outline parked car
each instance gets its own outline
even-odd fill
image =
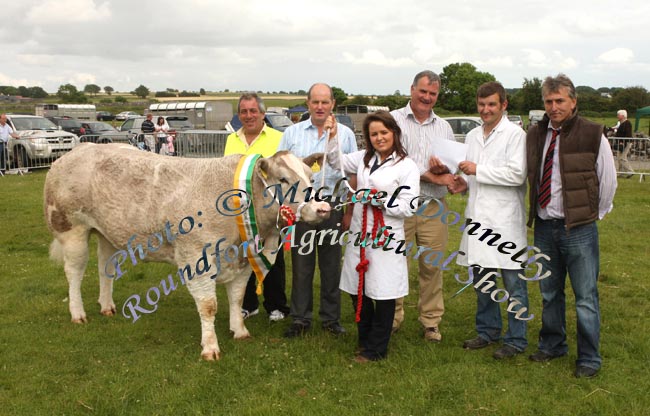
[[[80,142],[103,143],[121,142],[128,143],[129,135],[128,133],[121,133],[116,128],[109,124],[104,122],[82,122],[82,126],[86,129],[86,134],[80,137]]]
[[[528,127],[535,125],[540,121],[542,120],[545,114],[545,110],[530,110],[529,113],[529,125]]]
[[[110,132],[115,133],[119,131],[110,124],[102,122],[82,122],[82,126],[86,129],[86,134],[98,134]]]
[[[115,120],[124,121],[130,118],[141,116],[137,113],[132,111],[125,111],[119,113],[115,116]]]
[[[188,117],[184,116],[162,116],[166,121],[169,127],[168,133],[175,137],[176,131],[193,129],[194,125],[190,122]],[[141,128],[142,124],[147,118],[143,116],[136,116],[138,117],[129,118],[120,126],[119,131],[123,133],[134,134],[141,134],[142,132]],[[154,117],[153,121],[155,125],[158,117]]]
[[[96,113],[96,120],[99,121],[109,121],[113,120],[117,117],[110,112],[106,111],[100,111]]]
[[[445,117],[444,119],[449,122],[452,128],[456,141],[464,144],[467,133],[476,127],[483,125],[480,117]]]
[[[35,166],[39,160],[46,164],[48,159],[54,159],[62,155],[72,149],[78,142],[77,136],[61,129],[49,120],[41,116],[7,114],[7,122],[11,127],[20,137],[19,139],[10,138],[7,144],[8,155],[10,162],[16,167],[30,167]]]
[[[47,117],[47,119],[51,121],[62,129],[78,136],[85,135],[85,129],[80,121],[76,119],[69,117]]]
[[[509,120],[510,121],[523,129],[523,120],[521,116],[519,115],[509,115],[507,116]]]

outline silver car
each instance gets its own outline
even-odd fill
[[[466,117],[445,117],[444,119],[451,125],[456,141],[464,144],[467,133],[476,127],[483,125],[480,117],[474,117],[468,116]]]

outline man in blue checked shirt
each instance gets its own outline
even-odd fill
[[[303,335],[311,326],[313,302],[313,280],[317,254],[321,280],[320,295],[320,308],[319,315],[323,329],[335,335],[340,335],[346,332],[340,324],[340,295],[339,286],[342,249],[338,242],[325,240],[314,251],[306,254],[298,253],[299,247],[292,247],[292,287],[290,311],[293,320],[292,324],[284,334],[287,339]],[[331,87],[326,84],[318,83],[311,86],[308,92],[307,103],[311,118],[286,128],[277,151],[287,150],[299,157],[305,157],[315,153],[324,152],[328,140],[324,130],[324,124],[336,105]],[[316,172],[313,178],[315,190],[321,187],[325,175],[323,195],[331,194],[334,190],[335,184],[342,176],[340,171],[325,166],[311,168]],[[342,212],[333,210],[329,219],[315,226],[311,226],[301,222],[295,226],[295,241],[301,241],[304,234],[311,230],[327,230],[340,229],[343,217]],[[347,127],[339,123],[337,125],[340,147],[343,154],[357,151],[355,134]]]

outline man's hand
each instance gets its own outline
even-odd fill
[[[346,206],[346,211],[342,217],[341,224],[341,231],[345,231],[349,230],[353,214],[353,210],[354,206],[353,204]]]
[[[464,192],[467,190],[467,183],[461,176],[455,175],[453,181],[450,185],[447,186],[448,190],[451,194],[454,194]]]
[[[331,139],[336,136],[337,132],[337,124],[335,116],[332,114],[329,115],[324,124],[324,130],[330,130],[329,139]]]
[[[444,173],[449,173],[449,170],[446,165],[443,164],[437,157],[433,156],[432,156],[429,161],[429,166],[430,164],[429,170],[432,174],[437,175],[446,174]]]
[[[459,168],[464,174],[469,175],[476,175],[476,163],[472,162],[465,160],[467,161],[460,162],[459,164]]]

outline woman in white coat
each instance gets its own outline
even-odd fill
[[[357,174],[357,194],[362,201],[356,203],[349,231],[358,236],[354,245],[349,244],[355,238],[350,238],[345,252],[340,289],[350,294],[357,314],[358,326],[358,353],[354,361],[363,362],[385,359],[391,334],[396,299],[408,295],[408,281],[407,258],[401,254],[397,254],[392,250],[397,242],[404,240],[404,219],[415,213],[409,203],[419,195],[419,171],[415,163],[408,157],[400,141],[401,131],[393,117],[384,110],[368,115],[362,128],[367,150],[339,156],[336,134],[336,122],[329,118],[324,128],[332,128],[327,151],[327,162],[334,168],[342,168],[345,174]],[[387,194],[383,199],[374,199],[375,204],[370,204],[371,198],[362,198],[362,189],[373,189]],[[361,264],[368,265],[360,288],[360,273],[356,267]],[[388,231],[377,236],[371,234],[376,222],[379,230],[384,225]],[[382,240],[387,242],[385,249],[381,244]],[[396,197],[391,197],[399,190]],[[400,185],[408,187],[399,189]]]

